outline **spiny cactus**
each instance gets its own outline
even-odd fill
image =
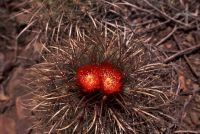
[[[50,44],[43,55],[43,62],[28,69],[25,77],[26,87],[30,88],[29,93],[33,97],[26,102],[26,107],[33,112],[34,127],[48,133],[58,133],[62,134],[71,133],[94,133],[98,134],[129,133],[147,133],[164,132],[168,126],[177,120],[173,117],[176,107],[170,104],[173,103],[174,95],[171,89],[172,85],[172,69],[169,65],[162,64],[158,57],[144,45],[144,37],[135,38],[133,33],[117,29],[111,32],[106,26],[102,29],[91,28],[86,35],[83,31],[78,38],[69,38],[58,44]],[[108,94],[102,92],[105,88],[97,87],[101,90],[95,90],[91,92],[84,92],[84,88],[77,80],[77,70],[86,65],[90,65],[94,64],[100,66],[105,62],[111,65],[121,73],[121,84],[119,92]]]

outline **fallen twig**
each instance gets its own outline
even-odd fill
[[[152,4],[147,0],[143,0],[144,2],[152,8],[154,9],[165,17],[165,18],[175,22],[182,25],[187,26],[185,27],[190,26],[186,24],[176,19],[175,20],[176,16],[174,17],[169,16],[169,15],[162,11],[158,8]]]
[[[189,60],[185,54],[184,56],[183,56],[191,71],[195,78],[199,78],[198,74],[196,72],[192,66]],[[177,39],[175,35],[173,35],[174,40],[180,50],[182,50],[182,48],[179,41]]]
[[[195,51],[199,49],[200,49],[200,44],[193,46],[189,48],[183,50],[171,56],[164,60],[164,63],[168,63],[174,60],[179,57],[181,57],[181,56],[190,54]]]
[[[171,38],[171,34],[172,36],[177,29],[177,26],[175,25],[173,29],[167,36],[163,38],[157,43],[156,42],[156,46],[158,46],[168,39],[170,36]]]
[[[174,133],[178,134],[176,133],[187,134],[185,133],[189,134],[187,133],[194,134],[199,134],[200,132],[200,131],[196,130],[198,131],[186,130],[179,130],[174,132]]]

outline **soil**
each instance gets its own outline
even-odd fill
[[[41,52],[40,43],[36,41],[39,30],[31,26],[21,34],[24,29],[29,25],[32,15],[28,12],[31,6],[24,0],[1,0],[0,3],[0,134],[29,134],[34,133],[31,129],[26,129],[31,127],[31,122],[26,117],[25,110],[23,110],[23,106],[21,96],[24,95],[24,90],[18,86],[20,84],[20,80],[18,76],[22,75],[24,69],[39,62],[40,60],[39,53]],[[157,33],[153,33],[155,45],[165,56],[165,63],[175,66],[177,74],[176,82],[181,91],[180,94],[182,103],[184,103],[184,107],[182,107],[182,113],[180,122],[185,129],[177,130],[173,133],[200,133],[200,46],[200,26],[198,27],[187,29],[182,28],[180,31],[173,32],[174,27],[167,25]],[[200,9],[197,8],[198,17],[200,20]],[[168,39],[164,40],[165,37],[169,35],[170,32],[172,35]],[[32,46],[32,42],[33,42],[39,45]],[[129,21],[131,24],[131,17]],[[200,25],[199,21],[196,22]],[[200,4],[198,3],[200,8]]]

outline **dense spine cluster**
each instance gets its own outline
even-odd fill
[[[27,70],[25,82],[26,86],[30,89],[31,99],[26,102],[28,108],[33,114],[34,123],[33,128],[49,134],[104,134],[136,134],[147,133],[166,132],[165,127],[177,120],[172,116],[174,107],[172,107],[174,96],[173,92],[170,90],[172,86],[172,70],[171,66],[162,63],[156,55],[156,50],[149,49],[145,42],[150,37],[142,36],[135,38],[133,31],[125,27],[120,27],[114,23],[112,27],[102,24],[95,23],[95,18],[92,18],[90,28],[82,30],[82,28],[73,24],[66,26],[69,30],[69,36],[64,36],[65,31],[61,37],[57,32],[57,36],[52,35],[52,37],[58,37],[59,40],[53,39],[49,41],[42,56],[43,62],[33,66]],[[72,36],[74,30],[76,34]]]
[[[123,44],[122,36],[113,34],[110,38],[103,36],[102,33],[97,35],[83,38],[82,42],[77,39],[70,40],[64,44],[59,46],[49,46],[49,52],[44,56],[45,62],[33,66],[28,71],[28,86],[32,91],[33,97],[30,102],[32,111],[35,115],[33,116],[37,124],[36,128],[40,128],[46,132],[51,133],[98,133],[147,133],[154,131],[161,131],[163,127],[169,124],[172,120],[170,109],[170,102],[174,95],[170,91],[170,83],[165,83],[165,79],[171,79],[170,71],[170,67],[161,63],[152,63],[151,59],[155,59],[154,55],[149,52],[142,44],[130,36]],[[97,37],[103,39],[97,41]],[[124,36],[124,33],[119,34]],[[124,46],[126,43],[128,47]]]

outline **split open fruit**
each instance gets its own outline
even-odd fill
[[[85,92],[89,92],[97,90],[101,90],[102,92],[106,94],[110,94],[115,93],[120,91],[121,86],[121,82],[122,76],[120,72],[110,64],[108,63],[104,63],[100,65],[88,64],[89,65],[84,65],[78,68],[77,73],[76,75],[78,84],[81,86],[83,91]]]

